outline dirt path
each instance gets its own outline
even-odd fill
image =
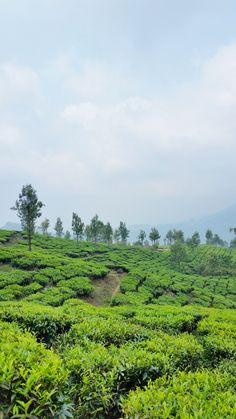
[[[119,283],[114,290],[112,294],[112,298],[117,294],[119,293],[120,289],[120,281]]]
[[[93,305],[98,306],[109,305],[111,301],[112,298],[119,292],[120,288],[120,284],[122,277],[126,274],[120,274],[115,271],[111,271],[104,279],[98,279],[93,281],[94,290],[93,294],[89,297],[84,298],[85,301]]]

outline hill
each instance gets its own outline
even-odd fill
[[[236,250],[203,246],[191,248],[184,245],[177,246],[174,253],[166,248],[143,248],[132,246],[118,246],[74,241],[36,235],[33,241],[33,252],[28,252],[25,239],[10,231],[0,231],[0,311],[0,417],[71,418],[153,418],[182,417],[205,417],[210,418],[235,417],[236,323]]]
[[[7,222],[4,226],[0,228],[0,230],[5,230],[20,231],[22,230],[21,225],[19,223]]]
[[[228,232],[230,228],[236,226],[236,204],[226,209],[199,219],[195,219],[181,222],[180,223],[160,224],[157,223],[157,227],[161,235],[161,242],[163,243],[164,238],[166,234],[169,230],[176,229],[180,229],[184,231],[185,237],[189,237],[196,231],[200,232],[201,239],[204,244],[205,240],[205,234],[208,228],[212,230],[213,232],[218,234],[221,238],[229,243],[233,239],[232,233]],[[147,224],[141,224],[139,225],[129,225],[130,233],[130,238],[131,242],[135,242],[141,229],[145,230],[148,235],[153,225]]]

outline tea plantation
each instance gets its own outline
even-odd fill
[[[28,251],[26,241],[16,236],[14,232],[0,231],[0,418],[135,418],[184,418],[236,418],[236,344],[236,250],[216,248],[203,245],[193,249],[186,248],[185,257],[176,264],[168,248],[144,248],[132,246],[97,244],[81,242],[38,235],[34,236],[32,253]],[[102,303],[97,298],[98,292],[106,288],[113,277],[118,285],[111,288]]]

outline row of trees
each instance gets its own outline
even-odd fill
[[[213,234],[213,232],[209,229],[208,229],[205,236],[206,240],[206,244],[216,246],[223,247],[227,247],[228,245],[228,243],[221,239],[218,234]]]
[[[125,222],[121,221],[117,229],[114,230],[109,222],[105,224],[99,218],[97,214],[92,218],[89,225],[85,225],[77,213],[73,212],[72,217],[72,231],[74,236],[77,241],[84,239],[88,241],[112,243],[114,239],[116,243],[120,242],[126,245],[130,233]],[[38,200],[37,193],[33,187],[29,184],[22,187],[22,190],[16,203],[12,209],[16,211],[20,219],[23,230],[26,232],[28,239],[29,250],[31,250],[32,235],[34,234],[36,221],[42,215],[41,210],[44,205],[41,201]],[[69,231],[64,232],[63,223],[60,217],[58,217],[54,226],[54,230],[57,237],[65,237],[70,239],[71,235]],[[149,237],[153,245],[157,245],[160,238],[160,234],[156,228],[152,228]],[[46,217],[40,225],[40,231],[45,235],[49,234],[50,220]],[[143,245],[147,234],[141,229],[139,236],[140,243]]]
[[[147,238],[149,238],[153,246],[155,246],[159,244],[160,235],[158,230],[156,229],[158,228],[153,227],[150,232],[148,236],[144,230],[140,230],[138,237],[138,241],[134,244],[143,246],[145,245],[149,245]]]
[[[129,236],[129,231],[127,228],[125,223],[121,221],[118,228],[114,230],[109,222],[105,224],[99,218],[97,214],[92,218],[89,225],[85,225],[77,213],[73,212],[72,215],[72,224],[71,226],[74,238],[78,241],[84,239],[88,241],[101,242],[112,243],[114,239],[117,242],[121,242],[125,244]],[[55,233],[57,237],[63,237],[70,239],[72,234],[67,230],[64,235],[62,219],[59,216],[54,227]],[[49,234],[48,231],[50,224],[49,220],[46,218],[41,224],[40,229],[44,235]]]
[[[112,243],[113,239],[116,243],[120,242],[126,245],[130,233],[125,222],[121,221],[118,228],[114,230],[109,222],[105,224],[100,220],[97,214],[91,219],[90,225],[85,225],[77,213],[73,212],[72,217],[72,229],[74,237],[77,241],[84,239],[88,241]],[[32,237],[34,233],[36,220],[42,215],[41,211],[44,204],[38,199],[36,190],[30,184],[22,187],[22,190],[16,203],[11,209],[15,210],[20,219],[23,230],[27,233],[29,250],[31,250]],[[199,233],[195,232],[192,236],[185,241],[183,230],[168,230],[164,239],[164,243],[171,246],[176,243],[185,243],[191,247],[197,247],[201,242]],[[213,234],[212,230],[207,230],[206,235],[206,243],[211,245],[220,246],[226,246],[227,244],[217,234]],[[62,220],[58,216],[54,228],[56,236],[60,237],[64,236],[69,239],[72,236],[68,230],[64,233]],[[159,232],[155,227],[151,229],[148,237],[153,245],[157,245],[160,238]],[[146,231],[140,230],[136,244],[143,245],[148,244]],[[50,220],[46,217],[42,222],[40,228],[43,234],[49,234]],[[236,228],[231,229],[236,235]],[[230,243],[235,242],[236,247],[236,238]]]
[[[185,240],[183,231],[181,230],[169,230],[164,239],[165,244],[170,245],[170,246],[174,243],[179,242],[184,243],[184,242],[191,247],[193,247],[197,246],[201,243],[200,234],[196,232],[189,238]],[[205,236],[206,240],[206,244],[216,246],[223,247],[227,247],[228,243],[221,239],[218,234],[214,234],[209,228],[206,232]]]

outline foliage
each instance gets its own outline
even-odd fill
[[[51,351],[45,349],[43,345],[36,342],[35,338],[27,332],[23,332],[16,325],[7,323],[0,323],[0,413],[5,417],[45,417],[52,418],[59,415],[63,404],[60,400],[61,395],[65,389],[68,372],[66,372],[59,357]]]
[[[38,199],[36,190],[30,184],[22,187],[22,191],[19,195],[18,201],[16,199],[15,206],[10,209],[17,211],[17,214],[20,219],[23,230],[26,232],[28,239],[28,245],[30,251],[31,249],[31,243],[32,237],[34,233],[36,220],[41,216],[41,208],[43,207],[43,203],[40,201]]]
[[[176,266],[173,262],[173,255],[168,248],[142,247],[80,242],[36,234],[32,243],[32,252],[28,253],[25,239],[16,243],[6,242],[0,246],[0,417],[85,418],[97,418],[114,419],[119,417],[136,418],[202,417],[210,418],[235,417],[236,325],[236,289],[235,250],[202,245],[192,247],[178,241],[172,246],[181,246],[185,255]],[[112,305],[94,307],[93,297],[97,284],[109,281],[111,272],[120,279],[120,291],[113,296]],[[12,237],[6,233],[5,238]]]
[[[150,239],[153,244],[153,245],[157,244],[157,243],[161,236],[160,235],[157,229],[156,228],[152,228],[150,233],[149,236]]]
[[[74,234],[75,238],[76,236],[77,244],[79,239],[82,239],[83,235],[84,228],[84,224],[81,219],[77,214],[73,212],[72,217],[72,230]]]
[[[45,218],[41,223],[40,230],[41,228],[42,234],[48,234],[48,230],[50,223],[50,222],[48,218]]]
[[[209,418],[218,418],[235,417],[236,413],[236,396],[234,390],[234,383],[231,375],[208,371],[201,371],[192,373],[180,372],[174,377],[170,378],[166,377],[159,379],[154,383],[149,385],[145,391],[139,389],[130,393],[128,399],[124,401],[124,418],[169,418],[173,417],[180,418],[200,417]]]
[[[128,236],[129,238],[129,231],[126,226],[126,223],[125,223],[121,221],[120,220],[119,229],[118,227],[119,235],[123,244],[125,244],[127,241]]]
[[[58,237],[62,237],[63,233],[63,225],[62,221],[60,217],[58,217],[56,221],[56,223],[54,229],[56,233],[57,238]]]
[[[142,246],[143,246],[145,238],[146,238],[146,232],[144,230],[140,230],[138,237],[138,240],[141,242]]]

